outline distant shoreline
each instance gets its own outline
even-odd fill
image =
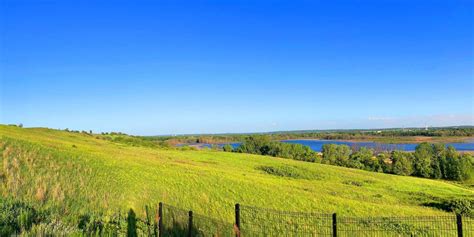
[[[351,139],[329,139],[307,138],[298,138],[275,140],[281,142],[288,141],[328,141],[341,142],[362,143],[366,142],[371,143],[375,143],[391,145],[404,144],[419,144],[423,142],[433,143],[437,144],[444,143],[465,143],[474,142],[474,137],[420,137],[408,137],[403,139],[398,138],[384,139],[373,139],[369,138]],[[225,141],[213,141],[215,142],[199,143],[182,143],[174,145],[176,146],[185,146],[194,147],[199,149],[203,148],[207,145],[213,145],[222,146],[228,144],[242,143],[242,141],[231,141],[233,142]],[[473,150],[469,152],[474,152]]]
[[[280,139],[274,141],[294,141],[298,140],[317,141],[329,141],[352,142],[370,142],[386,144],[419,144],[424,142],[433,143],[466,143],[474,141],[474,137],[433,137],[415,136],[407,137],[372,137],[348,139],[332,139],[310,138],[300,138]],[[176,145],[190,145],[210,144],[214,145],[234,143],[240,143],[244,141],[209,141],[211,142],[197,143],[181,143]]]

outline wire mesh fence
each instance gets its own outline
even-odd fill
[[[467,217],[463,217],[462,221],[463,233],[465,237],[474,237],[474,218]]]
[[[162,237],[169,236],[218,237],[289,236],[332,236],[344,237],[348,236],[361,237],[370,237],[374,236],[389,237],[415,236],[426,237],[457,237],[461,236],[474,237],[474,221],[473,217],[451,215],[441,216],[382,217],[359,217],[337,216],[333,214],[309,213],[303,212],[283,211],[257,207],[236,205],[235,223],[212,218],[166,204],[160,204],[161,208],[153,210],[146,208],[146,217],[139,219],[131,210],[124,215],[120,214],[116,219],[111,219],[109,223],[112,227],[117,226],[116,231],[109,232],[110,227],[104,229],[100,236],[130,236],[130,226],[135,231],[133,236],[158,236]]]
[[[165,204],[162,204],[162,216],[160,217],[162,222],[162,226],[160,230],[161,232],[161,236],[169,236],[173,237],[184,236],[188,236],[189,228],[188,230],[189,220],[189,211]]]
[[[416,217],[366,217],[362,218],[350,217],[342,217],[337,219],[337,235],[342,237],[349,236],[363,237],[378,236],[416,236],[429,237],[433,236],[448,237],[453,237],[457,236],[457,227],[456,216],[418,216]]]
[[[193,214],[193,223],[192,236],[201,237],[228,237],[235,236],[235,231],[234,224],[208,217],[198,214]]]
[[[332,214],[309,213],[295,212],[281,211],[269,209],[247,206],[240,206],[240,230],[241,236],[321,236],[332,236]]]

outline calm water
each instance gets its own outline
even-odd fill
[[[372,148],[378,150],[393,150],[414,151],[417,144],[404,143],[396,144],[388,144],[372,142],[354,142],[348,141],[326,140],[283,140],[282,142],[305,145],[310,147],[313,151],[321,151],[324,144],[336,144],[340,145],[342,144],[347,145],[350,147],[367,147]],[[447,143],[446,146],[451,145],[459,151],[474,151],[474,141],[470,141],[465,143]],[[234,148],[238,147],[242,143],[230,143]],[[202,144],[202,147],[210,147],[210,144]],[[225,144],[219,144],[219,146],[223,146]]]
[[[410,151],[414,151],[417,144],[404,143],[394,144],[388,144],[372,142],[353,142],[347,141],[325,140],[286,140],[281,142],[300,144],[308,146],[315,151],[321,151],[324,144],[338,144],[338,145],[342,144],[347,145],[350,147],[367,147],[375,149],[386,150],[397,150]],[[463,143],[447,143],[447,146],[450,145],[457,149],[455,150],[462,151],[474,151],[474,141]]]

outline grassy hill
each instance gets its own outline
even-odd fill
[[[286,210],[321,212],[360,216],[375,215],[379,216],[400,215],[437,215],[446,213],[430,206],[445,200],[474,197],[473,189],[450,182],[391,175],[271,157],[204,150],[198,151],[134,146],[100,139],[100,135],[77,133],[41,128],[22,128],[0,125],[1,181],[0,191],[4,198],[9,197],[55,210],[65,215],[98,210],[113,211],[132,207],[141,213],[145,204],[156,204],[160,201],[216,218],[233,221],[233,206],[236,202],[246,205]]]

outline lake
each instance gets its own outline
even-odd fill
[[[393,150],[414,151],[418,144],[408,143],[391,144],[372,142],[359,142],[349,141],[327,140],[284,140],[280,142],[296,144],[300,144],[308,146],[315,151],[322,151],[322,146],[325,144],[336,144],[340,145],[342,144],[347,145],[350,147],[366,147],[378,150]],[[465,143],[447,143],[446,146],[450,145],[454,147],[457,151],[474,151],[474,141],[470,141]],[[242,143],[228,143],[234,148],[238,147]],[[200,147],[210,147],[210,144],[201,144]],[[220,147],[226,144],[218,144]]]
[[[391,144],[372,142],[356,142],[348,141],[326,140],[285,140],[281,142],[283,142],[296,144],[300,144],[308,146],[315,151],[321,151],[324,144],[336,144],[340,145],[342,144],[347,145],[350,147],[366,147],[378,150],[397,150],[410,151],[414,151],[418,144],[407,143]],[[474,141],[463,143],[447,143],[446,146],[450,145],[454,147],[457,151],[474,151]]]

